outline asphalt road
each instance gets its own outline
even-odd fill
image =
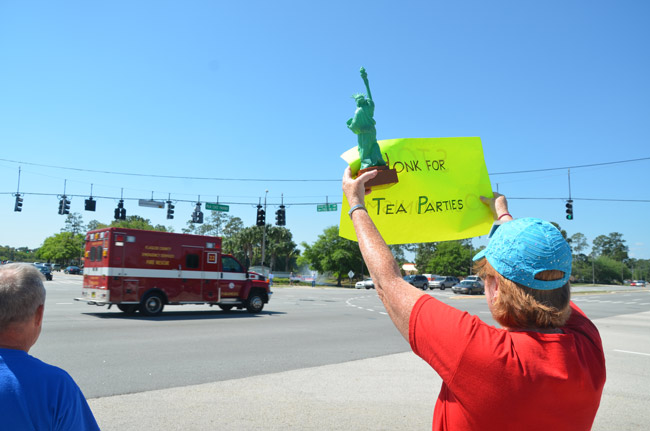
[[[73,301],[81,287],[81,277],[58,274],[47,285],[48,293],[43,333],[31,354],[69,371],[89,399],[103,429],[215,429],[205,421],[192,424],[185,418],[178,427],[170,426],[170,419],[158,426],[152,416],[148,428],[132,422],[128,412],[142,418],[142,403],[151,403],[151,395],[168,400],[170,413],[191,389],[193,408],[182,411],[197,411],[196,400],[216,398],[213,391],[227,389],[230,400],[241,396],[243,405],[260,395],[270,402],[283,393],[283,404],[257,413],[259,422],[254,422],[245,408],[228,403],[229,427],[221,423],[220,429],[411,429],[430,429],[431,415],[440,380],[410,353],[409,346],[394,328],[373,290],[318,288],[278,288],[262,313],[254,315],[238,311],[225,312],[205,306],[168,306],[162,316],[151,318],[125,315],[115,308],[97,307]],[[646,429],[650,421],[649,396],[650,378],[650,294],[647,289],[628,292],[575,295],[574,300],[595,322],[601,333],[607,358],[608,380],[594,429]],[[447,290],[428,293],[458,308],[466,310],[493,324],[483,296],[458,296]],[[308,417],[293,404],[310,405],[315,405]],[[309,387],[321,387],[310,395]],[[350,398],[351,402],[341,404],[341,399]],[[208,410],[214,415],[215,405]]]

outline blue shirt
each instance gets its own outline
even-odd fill
[[[50,430],[100,430],[83,394],[70,375],[62,369],[45,363],[21,350],[6,349],[0,348],[0,428],[10,430],[33,430],[37,431]]]

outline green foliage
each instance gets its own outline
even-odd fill
[[[300,252],[292,238],[291,232],[286,227],[272,226],[267,226],[266,253],[267,258],[265,259],[272,270],[290,271],[294,268]]]
[[[648,281],[650,278],[650,260],[646,259],[645,260],[641,259],[637,259],[631,258],[628,263],[632,271],[632,279],[637,280],[644,280]]]
[[[264,237],[264,228],[256,226],[245,227],[241,219],[223,212],[211,211],[203,224],[195,224],[188,220],[187,227],[183,229],[183,233],[188,233],[200,235],[221,236],[222,240],[222,249],[224,253],[232,254],[247,267],[262,264],[262,245]],[[266,240],[264,245],[265,253],[265,265],[275,270],[290,271],[295,268],[295,264],[299,251],[292,239],[292,235],[288,228],[266,225]]]
[[[36,253],[39,249],[30,249],[26,247],[22,247],[16,248],[8,246],[0,246],[0,260],[9,260],[15,262],[32,262],[37,261],[38,257]]]
[[[126,220],[116,220],[112,221],[108,227],[119,227],[121,228],[136,229],[153,231],[168,232],[173,232],[173,230],[170,226],[169,228],[162,225],[152,225],[149,219],[146,219],[140,216],[134,215],[130,216],[126,216]],[[107,227],[106,225],[101,225],[99,228],[103,227]]]
[[[85,235],[82,233],[75,234],[71,232],[61,232],[45,239],[44,243],[39,249],[36,255],[41,260],[51,262],[59,263],[63,265],[73,263],[80,263],[83,252]]]
[[[470,243],[466,240],[450,241],[438,242],[435,250],[424,266],[417,268],[425,268],[418,271],[422,273],[432,273],[442,275],[457,275],[464,276],[469,274],[473,263]]]
[[[597,283],[612,284],[622,284],[624,280],[630,277],[631,273],[623,263],[615,260],[607,256],[599,256],[594,262],[595,279]]]
[[[67,215],[64,228],[63,227],[62,232],[69,232],[75,234],[85,234],[86,230],[86,226],[83,224],[83,220],[81,214],[76,212]]]
[[[587,249],[588,246],[586,238],[583,234],[578,232],[571,236],[568,240],[574,254],[580,254]]]
[[[580,254],[573,254],[572,271],[572,281],[575,281],[583,283],[591,283],[594,275],[592,265],[592,259],[585,254],[580,253]]]
[[[595,256],[605,256],[619,262],[622,262],[628,259],[628,247],[622,237],[622,234],[617,232],[611,232],[608,236],[600,235],[593,240],[593,247],[592,254]]]
[[[415,252],[415,265],[420,273],[425,273],[429,272],[426,269],[433,258],[435,254],[437,247],[437,243],[431,242],[433,243],[425,243],[413,244],[408,247],[409,251]]]
[[[182,230],[183,233],[188,233],[200,235],[217,236],[226,236],[223,232],[229,224],[238,222],[243,228],[243,222],[237,217],[232,216],[224,212],[216,211],[210,211],[202,224],[196,224],[191,221],[191,218],[187,223],[187,227]]]
[[[303,242],[304,252],[302,256],[298,259],[298,265],[306,264],[321,273],[330,272],[337,274],[337,286],[341,286],[341,280],[346,277],[348,272],[362,266],[362,257],[357,243],[343,238],[338,235],[339,230],[338,226],[330,226],[320,235],[314,244],[310,245]]]
[[[622,262],[617,261],[607,256],[591,257],[584,254],[574,255],[572,266],[572,275],[574,280],[578,282],[605,284],[622,284],[624,280],[629,279],[633,277],[633,272]],[[638,261],[649,264],[650,260]]]

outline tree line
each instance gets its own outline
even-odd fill
[[[367,272],[357,243],[338,236],[338,226],[326,227],[313,244],[301,243],[303,253],[298,248],[289,229],[271,225],[265,227],[245,226],[241,219],[221,212],[211,211],[204,224],[196,224],[188,221],[183,233],[222,237],[222,249],[224,253],[232,254],[247,267],[261,264],[265,228],[265,264],[273,271],[295,271],[300,267],[305,267],[323,274],[332,274],[340,287],[350,271],[355,272],[355,279],[362,278]],[[650,259],[635,259],[629,257],[629,249],[621,233],[613,232],[608,235],[599,235],[592,241],[591,250],[584,234],[576,233],[570,237],[557,223],[553,223],[561,232],[572,248],[573,258],[572,282],[618,284],[630,279],[640,279],[647,280],[650,274]],[[61,231],[45,239],[41,247],[33,250],[26,247],[15,248],[6,246],[0,247],[0,259],[16,261],[45,261],[65,265],[82,263],[86,231],[108,227],[117,227],[172,232],[173,228],[162,225],[152,225],[149,220],[136,215],[105,224],[93,219],[85,226],[79,213],[69,214]],[[473,248],[471,239],[453,241],[396,245],[389,246],[400,266],[407,262],[407,252],[414,256],[414,262],[418,272],[445,275],[465,276],[472,273],[472,257],[484,247]]]
[[[246,227],[241,219],[221,212],[211,211],[203,224],[188,222],[186,227],[182,229],[182,233],[215,236],[222,236],[222,252],[233,255],[243,264],[247,266],[262,265],[262,242],[265,241],[265,265],[276,271],[291,271],[295,269],[300,252],[292,238],[292,234],[287,228],[269,225],[266,226],[266,235],[264,239],[264,227],[256,226]],[[173,232],[173,228],[162,225],[153,225],[149,220],[137,215],[127,216],[125,220],[115,220],[108,224],[93,220],[87,224],[83,223],[82,216],[76,212],[68,215],[60,232],[46,238],[42,246],[36,249],[30,249],[26,247],[15,248],[6,246],[0,247],[0,259],[23,262],[41,261],[60,264],[64,266],[82,263],[85,243],[85,235],[87,231],[109,227],[114,227],[169,232]]]
[[[613,232],[608,235],[598,235],[592,242],[591,251],[584,233],[577,233],[568,238],[566,232],[557,223],[553,223],[559,230],[572,248],[573,262],[571,282],[585,283],[621,284],[630,279],[638,279],[647,280],[650,273],[650,259],[635,259],[628,256],[629,249],[621,233]],[[451,241],[396,245],[389,246],[401,268],[406,261],[405,254],[409,252],[414,255],[414,263],[419,273],[459,276],[463,277],[472,274],[473,264],[472,257],[485,247],[473,248],[471,239]],[[307,264],[320,272],[330,272],[336,274],[339,286],[350,270],[362,277],[364,272],[361,254],[357,243],[338,236],[338,225],[326,228],[313,244],[302,243],[304,250],[298,264]]]

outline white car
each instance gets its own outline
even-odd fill
[[[372,279],[371,278],[367,278],[363,280],[356,283],[355,286],[356,289],[363,289],[361,288],[369,289],[374,288],[374,283]]]

